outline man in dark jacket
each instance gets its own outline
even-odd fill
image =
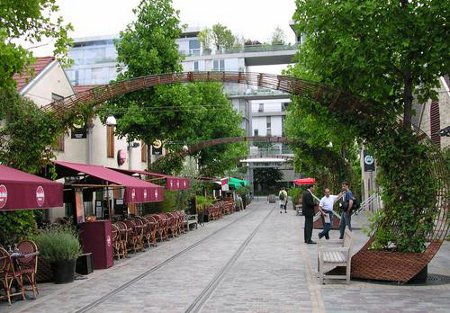
[[[313,219],[315,213],[314,210],[316,204],[312,195],[312,192],[314,192],[314,185],[310,185],[307,189],[303,194],[302,199],[303,215],[305,216],[304,237],[305,243],[310,244],[316,244],[316,242],[312,241]]]

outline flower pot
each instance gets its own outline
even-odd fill
[[[52,262],[51,265],[53,273],[54,282],[57,284],[61,284],[73,282],[74,280],[76,264],[76,259],[72,260],[65,260],[56,262]]]

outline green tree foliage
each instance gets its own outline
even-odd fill
[[[342,181],[347,180],[359,191],[360,181],[358,155],[358,148],[354,139],[355,137],[351,130],[344,123],[340,123],[330,112],[313,101],[303,98],[295,97],[288,109],[288,113],[285,124],[285,131],[288,137],[296,143],[291,145],[294,152],[294,165],[297,171],[315,178],[320,189],[326,187],[331,188],[338,186]],[[356,169],[353,167],[356,163]]]
[[[32,53],[17,43],[19,39],[31,44],[38,43],[44,39],[54,38],[55,42],[54,55],[61,60],[65,60],[68,45],[71,41],[68,36],[68,31],[72,30],[71,24],[64,24],[62,17],[56,15],[59,9],[56,4],[56,0],[29,0],[25,1],[5,0],[1,0],[0,6],[0,88],[8,88],[13,89],[16,85],[12,78],[15,73],[20,73],[27,70],[28,66],[33,63]]]
[[[61,121],[55,119],[52,114],[43,112],[37,108],[35,104],[28,100],[22,99],[17,93],[13,75],[17,73],[25,73],[33,74],[29,66],[34,62],[33,54],[24,48],[19,42],[34,44],[44,39],[48,40],[55,39],[54,55],[60,60],[65,61],[67,49],[71,41],[68,36],[68,32],[73,28],[70,24],[64,24],[63,19],[57,15],[58,7],[55,0],[29,0],[25,1],[4,0],[0,1],[0,163],[12,166],[28,172],[36,172],[47,158],[52,156],[44,149],[53,143],[60,132]],[[18,211],[0,213],[0,243],[10,244],[31,234],[35,229],[35,224],[33,211]]]
[[[448,5],[445,1],[425,0],[401,0],[395,1],[379,0],[360,1],[356,0],[342,1],[317,0],[307,1],[296,0],[297,10],[294,16],[297,26],[297,31],[307,35],[308,45],[299,53],[300,63],[313,70],[323,82],[379,102],[388,113],[404,112],[405,123],[409,124],[411,116],[411,106],[414,95],[423,100],[435,95],[434,88],[438,85],[438,77],[448,73],[450,66],[448,43],[449,25]]]
[[[278,182],[283,179],[283,174],[280,169],[276,168],[254,168],[254,176],[255,192],[257,192],[257,186],[261,186],[262,192],[275,192],[278,188]]]
[[[149,146],[156,139],[162,140],[170,150],[180,149],[183,144],[194,143],[207,139],[236,136],[240,135],[239,126],[241,117],[234,112],[230,103],[223,94],[221,84],[177,84],[168,86],[161,86],[121,96],[111,101],[103,107],[100,113],[103,118],[111,114],[117,117],[118,123],[116,130],[119,135],[142,140]],[[130,24],[120,35],[120,39],[115,42],[118,51],[119,73],[117,80],[121,80],[146,75],[177,72],[181,71],[181,60],[175,40],[181,36],[181,28],[177,11],[173,9],[171,0],[157,0],[155,1],[143,1],[134,11],[137,16],[136,21]],[[200,152],[200,164],[207,173],[222,171],[231,164],[228,158],[235,158],[236,145],[227,147],[216,147]],[[182,160],[174,153],[157,164],[154,169],[166,172],[178,172],[182,166]],[[212,163],[215,159],[218,165]]]
[[[448,41],[449,23],[448,5],[444,2],[431,0],[367,1],[338,1],[316,0],[306,1],[296,0],[297,8],[294,18],[297,24],[297,32],[306,34],[307,42],[299,48],[298,63],[293,72],[298,77],[313,79],[323,82],[340,90],[358,95],[370,101],[373,118],[362,119],[356,110],[344,113],[331,112],[334,118],[331,122],[336,122],[364,141],[375,153],[381,172],[380,178],[386,210],[380,218],[373,247],[379,249],[395,249],[406,252],[423,252],[427,235],[432,229],[436,187],[431,174],[429,148],[422,145],[410,127],[413,96],[422,101],[436,96],[433,88],[437,86],[439,77],[449,71]],[[304,106],[309,114],[317,113],[315,106]],[[399,114],[403,115],[403,127],[396,122]]]
[[[273,45],[284,45],[285,43],[285,37],[286,37],[284,32],[281,28],[277,26],[272,34],[271,43]]]
[[[217,23],[210,28],[206,28],[202,30],[199,34],[198,38],[205,48],[211,48],[210,45],[213,44],[216,50],[219,51],[223,48],[227,49],[233,47],[238,38],[225,26],[219,23]]]

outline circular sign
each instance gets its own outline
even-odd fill
[[[364,158],[364,160],[365,164],[370,165],[372,165],[374,162],[374,160],[373,156],[370,155],[366,155]]]
[[[42,186],[38,186],[36,190],[36,200],[39,207],[40,207],[44,204],[45,200],[45,194],[44,190]]]
[[[158,199],[158,191],[156,188],[154,194],[156,199]]]
[[[119,151],[118,149],[117,158],[117,162],[119,166],[123,165],[125,163],[127,156],[127,152],[125,150],[121,149]]]
[[[162,147],[162,141],[158,139],[156,140],[152,143],[152,144],[154,148],[158,149]]]
[[[147,189],[144,189],[143,195],[145,200],[146,198],[147,200]]]
[[[7,195],[7,189],[5,185],[0,185],[0,209],[4,207],[6,207],[5,206],[7,202],[8,193]]]
[[[133,187],[131,194],[132,200],[134,200],[136,195],[135,189]]]
[[[108,248],[109,247],[111,247],[112,241],[110,235],[107,235],[107,239],[106,240]]]

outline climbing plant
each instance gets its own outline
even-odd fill
[[[327,84],[345,93],[356,94],[370,103],[370,114],[361,114],[356,110],[342,108],[331,112],[335,121],[353,130],[354,137],[367,146],[374,152],[380,172],[379,182],[385,207],[384,214],[380,214],[372,248],[394,250],[404,252],[421,252],[425,249],[427,237],[433,226],[437,188],[437,184],[431,180],[433,149],[421,142],[417,134],[411,130],[412,105],[414,98],[423,103],[436,95],[434,88],[438,85],[439,77],[447,73],[449,68],[448,44],[445,40],[449,27],[447,5],[441,1],[418,0],[380,1],[376,0],[364,1],[350,0],[346,1],[296,0],[297,8],[294,18],[297,25],[297,32],[306,35],[306,43],[299,48],[297,65],[291,71],[298,77],[313,79]],[[307,107],[310,114],[314,113],[313,107]]]

